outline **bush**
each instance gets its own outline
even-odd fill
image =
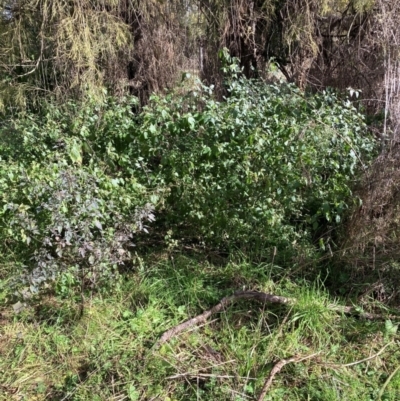
[[[112,279],[116,265],[131,262],[132,236],[146,229],[146,221],[153,221],[156,208],[158,229],[174,243],[179,239],[200,241],[219,247],[275,246],[289,250],[301,244],[310,250],[312,236],[316,231],[339,223],[353,199],[351,189],[359,168],[371,155],[373,143],[366,133],[364,119],[350,103],[327,91],[319,95],[305,95],[292,85],[271,85],[242,78],[231,68],[236,77],[227,82],[227,98],[222,102],[216,101],[211,88],[200,85],[190,93],[153,96],[148,106],[139,114],[133,114],[135,99],[108,99],[104,104],[88,103],[79,105],[69,102],[62,110],[49,106],[43,115],[22,115],[3,121],[0,130],[0,238],[3,254],[14,252],[25,267],[23,278],[36,291],[40,284],[71,268],[82,278],[95,282]]]
[[[218,246],[239,246],[255,243],[285,247],[303,239],[307,240],[319,227],[339,223],[353,199],[351,190],[357,171],[373,150],[373,142],[367,134],[363,116],[346,100],[340,100],[334,93],[327,91],[318,95],[306,95],[290,84],[272,85],[237,77],[227,84],[228,97],[222,102],[214,101],[212,89],[200,85],[186,96],[171,94],[165,97],[154,96],[140,117],[140,136],[135,137],[132,146],[151,171],[155,185],[171,187],[164,214],[168,227],[175,227],[176,238],[196,238]]]
[[[36,292],[43,283],[53,280],[71,267],[79,278],[94,285],[113,280],[118,265],[132,262],[133,236],[140,231],[147,231],[146,222],[155,220],[153,211],[157,196],[138,183],[128,166],[124,152],[119,152],[118,146],[133,133],[134,123],[131,111],[131,103],[117,103],[110,99],[108,104],[97,106],[90,103],[81,107],[70,103],[63,111],[49,107],[47,115],[42,116],[22,115],[10,121],[4,121],[1,131],[0,158],[0,238],[2,245],[2,254],[13,252],[23,264],[25,270],[16,272],[25,285],[29,284],[32,292]]]

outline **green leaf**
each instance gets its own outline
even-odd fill
[[[386,320],[385,323],[385,334],[389,336],[392,336],[396,334],[398,330],[398,325],[394,325],[392,321],[390,320]]]
[[[74,141],[69,151],[69,155],[73,163],[80,165],[82,164],[82,149],[81,144],[75,141]]]
[[[101,224],[97,219],[94,223],[94,224],[101,232],[103,229],[102,224]]]
[[[134,385],[130,384],[127,390],[130,401],[138,401],[140,396],[140,392],[138,391]]]
[[[152,123],[149,127],[149,132],[152,134],[156,134],[157,132],[157,127],[153,124]]]
[[[190,128],[191,129],[193,130],[195,126],[195,119],[191,116],[189,116],[187,120]]]

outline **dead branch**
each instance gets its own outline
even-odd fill
[[[232,303],[241,299],[249,299],[256,300],[263,303],[272,303],[287,304],[294,300],[283,297],[255,291],[237,291],[233,295],[225,297],[216,305],[212,308],[195,317],[184,322],[170,329],[163,334],[158,342],[158,346],[168,341],[173,337],[191,327],[205,322],[210,316],[223,310],[224,308]]]
[[[184,322],[166,331],[161,337],[155,346],[159,346],[167,342],[172,338],[187,329],[205,322],[212,315],[221,311],[230,304],[239,300],[246,299],[255,300],[264,304],[268,303],[283,304],[295,304],[296,300],[293,298],[288,298],[256,291],[238,291],[232,295],[223,298],[220,302],[210,309],[205,311],[199,315]],[[372,320],[378,320],[392,318],[397,318],[399,316],[375,314],[359,311],[357,308],[345,306],[329,305],[328,308],[339,313],[358,316],[365,319]]]
[[[316,353],[304,357],[300,356],[294,356],[287,359],[283,359],[277,362],[273,367],[270,373],[265,382],[257,401],[263,401],[268,391],[272,384],[274,378],[276,374],[278,374],[284,366],[290,363],[299,362],[308,359],[312,358],[319,354],[320,353]]]

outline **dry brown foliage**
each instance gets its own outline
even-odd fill
[[[383,79],[375,83],[381,85],[381,99],[384,106],[384,123],[382,139],[382,151],[363,178],[363,183],[359,189],[358,194],[362,200],[362,207],[354,213],[350,221],[347,247],[353,248],[356,255],[360,250],[366,258],[366,263],[369,267],[376,268],[384,265],[388,262],[397,260],[400,255],[400,251],[398,246],[400,231],[400,111],[400,27],[398,23],[398,17],[400,13],[400,3],[378,0],[377,5],[379,9],[374,18],[374,24],[377,34],[374,39],[376,47],[380,49]]]
[[[199,0],[201,10],[207,23],[205,27],[205,46],[206,60],[203,76],[216,84],[221,79],[217,54],[222,47],[227,47],[232,56],[239,58],[244,73],[247,77],[264,76],[269,62],[273,59],[287,80],[295,83],[304,89],[321,90],[331,86],[344,91],[349,87],[360,90],[365,104],[374,112],[382,107],[385,70],[383,45],[385,39],[378,36],[381,29],[382,9],[378,0],[343,0],[334,2],[326,0],[286,0],[279,2],[260,0],[236,0],[232,1],[220,0],[213,1]]]
[[[16,2],[0,0],[0,9],[5,10],[0,16],[0,75],[1,107],[11,104],[23,107],[45,97],[55,96],[61,103],[68,98],[81,98],[89,94],[93,96],[101,96],[107,88],[108,93],[120,95],[128,93],[134,94],[145,100],[150,93],[172,85],[184,63],[185,17],[188,11],[187,5],[178,0],[163,2],[156,0],[143,1],[137,0],[75,0],[68,2],[60,0],[23,0]]]

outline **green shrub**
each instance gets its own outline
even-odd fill
[[[118,149],[122,141],[131,135],[135,126],[131,111],[131,103],[117,103],[111,99],[104,105],[85,104],[80,108],[72,103],[63,110],[50,108],[45,116],[22,115],[12,120],[4,121],[0,133],[0,237],[2,254],[14,252],[25,268],[15,274],[35,293],[43,283],[56,279],[62,272],[72,268],[76,272],[77,278],[94,285],[114,277],[118,265],[132,263],[133,236],[140,231],[147,231],[146,222],[155,220],[153,211],[157,196],[138,182],[129,170],[130,161],[122,158],[127,155]]]
[[[108,174],[119,177],[134,172],[130,167],[137,165],[137,160],[130,160],[127,150],[127,145],[137,133],[139,128],[131,111],[138,101],[134,98],[124,98],[117,100],[109,97],[103,104],[94,100],[79,104],[69,101],[62,109],[49,104],[42,108],[42,114],[22,114],[5,118],[0,123],[0,156],[3,161],[15,161],[25,164],[32,162],[45,163],[62,159],[72,163],[87,165],[99,165]]]
[[[212,89],[200,85],[187,96],[170,94],[164,97],[154,96],[140,117],[140,133],[131,145],[151,171],[155,185],[167,185],[171,191],[166,201],[165,218],[168,226],[175,227],[176,238],[197,238],[213,244],[228,246],[256,243],[284,246],[308,238],[321,225],[338,224],[351,201],[351,188],[362,160],[367,159],[373,149],[373,142],[368,136],[363,118],[349,101],[342,101],[333,93],[328,91],[318,95],[305,95],[292,84],[268,85],[262,82],[237,77],[227,84],[228,97],[221,103],[213,98]]]
[[[104,103],[67,104],[61,109],[49,106],[43,115],[19,115],[0,123],[0,252],[17,254],[25,268],[23,276],[35,291],[44,282],[73,267],[79,276],[98,282],[102,278],[111,278],[118,264],[131,262],[132,235],[146,229],[145,222],[154,220],[157,213],[157,227],[173,244],[178,239],[201,241],[220,247],[275,246],[289,250],[300,243],[310,250],[312,234],[322,227],[338,224],[352,201],[351,189],[361,163],[371,155],[373,143],[366,133],[364,119],[350,103],[329,92],[318,95],[305,95],[292,85],[268,85],[262,82],[243,79],[232,67],[234,78],[227,82],[227,98],[221,102],[216,101],[211,88],[200,85],[187,95],[173,94],[152,97],[148,106],[139,114],[133,114],[134,99],[109,99]]]

